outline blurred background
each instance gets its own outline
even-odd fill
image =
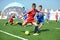
[[[55,16],[57,12],[58,14],[58,20],[60,20],[60,7],[59,3],[60,5],[60,0],[0,0],[0,19],[5,19],[9,18],[9,17],[11,14],[12,13],[16,14],[16,18],[18,18],[18,16],[22,14],[22,7],[25,7],[25,11],[26,9],[28,11],[31,7],[32,3],[36,3],[37,7],[35,8],[38,9],[38,6],[41,5],[43,6],[43,10],[46,12],[48,12],[48,8],[49,9],[50,15],[50,20],[55,20]],[[45,18],[46,20],[46,16],[45,14]]]

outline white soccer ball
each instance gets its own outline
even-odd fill
[[[28,35],[29,35],[29,31],[25,31],[25,34]]]

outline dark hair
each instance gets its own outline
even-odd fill
[[[42,8],[42,5],[40,5],[38,6]]]
[[[33,5],[36,6],[35,2],[34,4],[33,2],[32,7]]]
[[[23,7],[24,9],[26,8],[24,7]]]

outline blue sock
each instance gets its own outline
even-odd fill
[[[40,28],[38,28],[38,31],[40,31]]]
[[[34,33],[37,33],[38,31],[38,26],[35,26]]]

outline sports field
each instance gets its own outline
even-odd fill
[[[38,36],[34,36],[33,34],[34,26],[33,25],[29,25],[26,27],[25,27],[18,25],[13,25],[7,24],[9,25],[4,26],[4,23],[8,20],[0,20],[0,40],[23,40],[27,39],[28,40],[60,40],[60,21],[57,22],[57,23],[54,21],[50,21],[49,24],[45,21],[44,26],[42,27]],[[24,33],[25,31],[29,31],[30,33],[30,35],[25,35]],[[20,19],[19,21],[21,21]],[[17,21],[17,20],[16,19],[16,21]]]

